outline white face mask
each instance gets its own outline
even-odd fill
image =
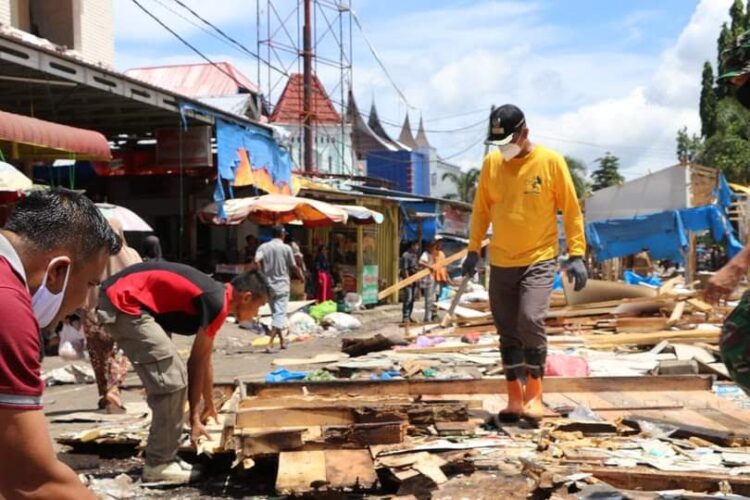
[[[521,150],[520,146],[514,143],[511,143],[506,145],[498,146],[504,160],[506,161],[511,160],[520,154]]]
[[[42,283],[39,288],[32,297],[32,309],[41,329],[50,325],[57,315],[61,307],[67,285],[70,272],[70,264],[69,260],[62,290],[57,294],[51,293],[47,286],[47,282],[49,270],[55,262],[63,259],[68,261],[67,257],[56,257],[51,260],[45,273]]]

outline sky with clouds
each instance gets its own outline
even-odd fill
[[[444,0],[351,0],[352,8],[362,23],[364,34],[355,25],[352,29],[353,89],[361,110],[367,111],[374,100],[390,134],[397,136],[407,110],[415,127],[422,115],[429,138],[440,154],[466,168],[480,165],[489,106],[512,102],[524,109],[533,139],[594,166],[594,160],[608,151],[620,157],[623,175],[630,178],[675,164],[675,132],[685,124],[693,133],[699,131],[698,103],[702,64],[716,59],[716,41],[722,21],[726,21],[731,0],[496,0],[478,1]],[[201,61],[199,57],[140,10],[132,0],[115,0],[117,69]],[[214,61],[230,61],[254,82],[258,80],[258,61],[224,41],[173,0],[137,0]],[[182,1],[255,53],[256,49],[256,1],[250,0]],[[338,61],[338,49],[326,27],[325,13],[338,35],[338,23],[332,9],[320,7],[318,18],[319,55]],[[297,23],[292,0],[275,0],[271,17],[291,18],[287,25],[293,40],[297,39]],[[340,71],[318,62],[318,73],[336,101],[340,101]],[[271,78],[262,64],[261,89],[275,102],[283,87],[283,75],[272,71]],[[364,38],[368,38],[406,98],[404,103],[370,52]],[[281,52],[273,65],[289,64],[294,72],[298,67],[292,57]],[[266,0],[260,0],[261,17],[267,20]],[[286,35],[281,29],[274,38],[283,44]]]

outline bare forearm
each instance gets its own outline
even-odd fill
[[[726,266],[731,266],[745,273],[750,269],[750,245],[747,245],[733,258],[729,262]]]
[[[208,365],[203,377],[203,397],[205,404],[207,408],[214,408],[213,395],[213,365],[212,360],[208,360]]]
[[[191,358],[188,362],[188,397],[191,425],[195,422],[200,420],[200,401],[203,394],[204,386],[205,372],[202,368],[197,360]]]

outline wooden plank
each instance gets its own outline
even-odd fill
[[[673,326],[677,324],[681,319],[684,313],[686,305],[686,301],[678,301],[675,306],[671,313],[666,326]]]
[[[615,328],[618,333],[646,333],[663,330],[667,327],[667,319],[662,317],[638,317],[634,318],[626,317],[615,319]]]
[[[653,297],[657,296],[657,289],[639,285],[630,285],[623,283],[602,280],[590,279],[587,282],[585,288],[577,292],[573,290],[574,284],[569,282],[567,279],[563,279],[563,288],[567,303],[572,306],[592,302],[597,302],[631,298]]]
[[[720,483],[725,482],[731,486],[733,494],[750,495],[750,478],[742,476],[734,476],[693,472],[682,474],[671,472],[656,471],[652,469],[638,468],[582,467],[581,472],[591,474],[598,479],[618,488],[629,490],[651,491],[682,490],[701,492],[715,492],[721,489]]]
[[[276,483],[276,493],[284,495],[298,494],[311,491],[327,483],[327,474],[326,457],[324,451],[301,451],[299,452],[283,452],[279,454],[279,462]]]
[[[424,380],[420,379],[379,381],[361,380],[347,380],[324,382],[290,382],[282,384],[254,383],[247,383],[248,394],[266,397],[275,397],[306,394],[331,396],[352,394],[365,395],[411,395],[480,394],[506,394],[506,386],[504,378],[490,378],[459,380]],[[587,377],[583,378],[551,377],[547,378],[544,385],[545,393],[593,392],[618,390],[623,391],[665,391],[710,390],[713,383],[712,376],[688,375],[689,376],[627,377]]]
[[[417,282],[431,273],[431,269],[426,268],[414,274],[383,290],[378,293],[378,300],[382,300],[395,293],[405,287]],[[464,258],[468,254],[468,249],[464,249],[434,264],[437,266],[446,266]],[[487,239],[482,242],[482,248],[489,244],[490,239]]]
[[[344,425],[354,423],[355,419],[352,408],[340,407],[318,407],[314,408],[264,408],[242,409],[237,412],[235,424],[237,428],[249,427],[253,428],[274,427],[304,427],[326,425]]]
[[[304,441],[303,436],[305,432],[304,428],[295,430],[277,430],[259,433],[252,435],[242,435],[237,438],[241,443],[242,454],[247,457],[253,457],[263,455],[274,455],[283,451],[298,450],[304,446]]]
[[[351,489],[360,490],[364,489],[368,490],[373,488],[377,482],[377,476],[372,458],[368,450],[361,449],[359,450],[325,450],[325,456],[326,478],[329,489]]]
[[[322,428],[322,439],[328,444],[340,446],[347,446],[366,447],[371,445],[386,444],[398,444],[403,442],[406,434],[406,424],[401,422],[385,422],[381,423],[373,423],[355,424],[348,426],[326,426]]]

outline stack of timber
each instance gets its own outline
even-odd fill
[[[273,384],[239,384],[229,406],[225,406],[225,425],[214,453],[231,453],[236,465],[251,468],[259,461],[271,459],[277,464],[276,493],[282,495],[313,495],[328,491],[351,491],[429,497],[459,475],[465,483],[475,472],[488,471],[502,475],[527,478],[532,492],[575,491],[600,482],[624,489],[719,491],[729,485],[734,493],[750,494],[750,433],[744,431],[750,421],[750,413],[712,394],[712,379],[704,376],[663,376],[646,385],[641,377],[550,379],[545,383],[547,415],[538,428],[524,423],[500,424],[494,416],[506,403],[503,379],[300,382]]]

